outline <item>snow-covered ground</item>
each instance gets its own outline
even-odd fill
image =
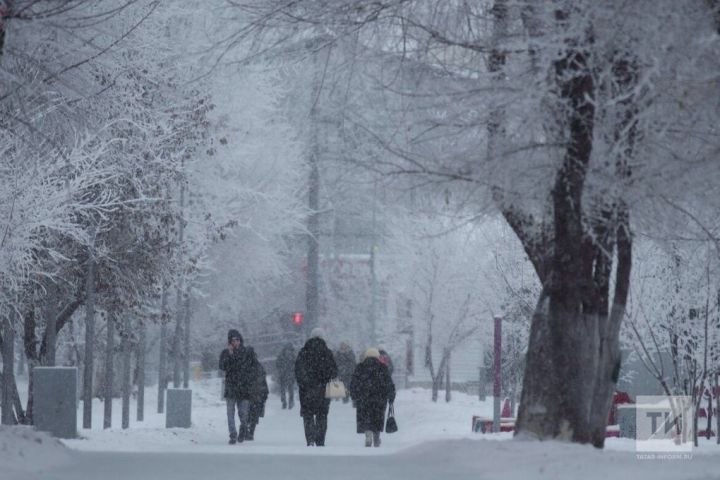
[[[221,388],[218,378],[193,383],[192,429],[165,429],[165,416],[156,413],[156,389],[146,392],[145,422],[131,421],[131,429],[120,429],[121,402],[116,399],[113,405],[113,429],[102,430],[103,403],[97,400],[93,406],[93,430],[83,430],[78,418],[78,431],[83,438],[64,442],[72,448],[80,450],[142,452],[209,452],[309,454],[334,455],[373,455],[393,453],[428,440],[458,439],[467,437],[477,439],[478,435],[471,433],[471,418],[473,414],[492,415],[492,402],[479,402],[477,398],[457,393],[450,403],[430,401],[430,392],[424,389],[399,390],[395,405],[395,413],[400,428],[397,433],[382,436],[382,446],[378,449],[364,449],[364,437],[355,433],[355,411],[350,404],[335,401],[331,404],[325,449],[306,447],[298,403],[292,410],[282,410],[278,395],[271,395],[266,406],[266,414],[257,428],[255,441],[233,446],[228,445],[225,405],[219,394]],[[130,419],[135,419],[135,405],[133,401]],[[510,438],[507,434],[500,438]]]
[[[164,429],[164,415],[156,414],[155,389],[147,392],[145,422],[131,421],[131,429],[120,429],[120,401],[113,402],[113,429],[102,430],[102,401],[94,403],[93,430],[78,429],[82,438],[61,443],[22,428],[0,430],[0,466],[10,465],[9,470],[0,467],[0,478],[17,479],[116,479],[212,479],[226,476],[273,480],[342,478],[346,480],[373,478],[378,479],[472,478],[505,479],[555,479],[559,480],[624,478],[690,480],[720,478],[720,446],[707,442],[694,451],[691,459],[638,459],[633,442],[626,439],[610,439],[604,452],[589,447],[548,442],[510,441],[510,434],[484,435],[471,433],[472,414],[490,415],[492,402],[480,402],[474,397],[455,393],[452,402],[431,403],[429,391],[422,389],[400,390],[396,402],[396,416],[401,430],[393,435],[383,434],[381,448],[364,448],[362,436],[355,434],[354,409],[348,404],[332,402],[325,448],[306,447],[298,409],[282,410],[277,395],[270,396],[265,417],[257,428],[255,441],[228,446],[224,404],[219,396],[220,387],[217,379],[193,382],[193,427],[189,429]],[[131,419],[136,418],[134,401]]]

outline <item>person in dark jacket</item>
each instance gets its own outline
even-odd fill
[[[347,387],[350,383],[356,364],[355,354],[346,342],[341,342],[339,348],[335,353],[335,359],[338,369],[338,377],[343,383]],[[348,403],[349,399],[349,392],[343,400],[344,403]]]
[[[325,332],[320,328],[314,328],[311,333],[311,337],[305,344],[299,353],[295,363],[295,375],[299,390],[299,396],[301,408],[300,413],[303,418],[304,428],[307,445],[324,446],[327,427],[327,418],[329,411],[330,400],[325,398],[325,391],[327,383],[338,375],[337,367],[332,352],[327,346],[323,338]]]
[[[261,363],[258,361],[256,353],[252,347],[247,347],[248,354],[254,366],[254,379],[250,387],[250,392],[248,418],[248,429],[246,433],[245,440],[254,441],[254,432],[260,418],[264,416],[265,408],[265,404],[267,400],[269,392],[265,370]]]
[[[362,362],[358,364],[353,374],[350,384],[350,392],[356,406],[356,419],[357,433],[365,433],[365,447],[373,445],[377,448],[380,444],[380,434],[384,429],[386,404],[394,402],[395,396],[395,388],[388,370],[380,361],[380,352],[374,348],[369,348],[365,353]]]
[[[283,347],[276,359],[276,368],[282,406],[283,410],[287,408],[292,409],[294,405],[294,390],[295,386],[294,365],[296,358],[296,353],[292,344],[288,342]],[[287,393],[287,402],[286,400]]]
[[[228,331],[228,347],[221,352],[219,363],[219,369],[225,373],[225,384],[224,395],[226,400],[228,425],[230,439],[228,443],[233,444],[243,441],[247,432],[250,391],[250,385],[253,378],[254,369],[253,364],[246,351],[241,334],[235,328]],[[235,415],[237,409],[240,424],[239,435],[235,423]]]

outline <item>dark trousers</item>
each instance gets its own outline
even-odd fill
[[[295,386],[293,380],[281,380],[279,385],[280,389],[280,395],[283,408],[293,408],[294,404],[294,390]],[[286,393],[288,400],[286,403]]]
[[[307,445],[311,445],[324,446],[327,427],[327,414],[318,414],[316,415],[307,415],[303,416],[304,429]]]
[[[226,398],[228,427],[230,439],[233,440],[238,439],[239,441],[243,441],[247,431],[248,425],[248,421],[249,401],[230,398]],[[235,418],[236,408],[240,423],[240,431],[238,436],[235,423]]]

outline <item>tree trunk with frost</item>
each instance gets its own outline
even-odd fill
[[[551,218],[545,224],[511,205],[502,205],[503,214],[521,241],[542,283],[542,291],[532,320],[526,366],[517,424],[516,435],[558,439],[603,447],[608,414],[620,367],[619,332],[629,289],[632,246],[627,205],[619,198],[590,198],[585,188],[593,149],[596,88],[591,62],[592,35],[587,33],[566,42],[564,54],[552,64],[559,116],[558,122],[567,145],[550,194]],[[614,173],[618,182],[625,181],[631,175],[626,160],[632,155],[633,137],[632,133],[615,163]],[[630,89],[637,78],[633,64],[618,62],[616,74],[618,83]],[[625,109],[626,114],[618,126],[618,132],[635,131],[635,112],[630,102]],[[567,25],[568,11],[557,11],[556,18],[559,26]],[[610,306],[610,284],[614,284],[613,302]]]

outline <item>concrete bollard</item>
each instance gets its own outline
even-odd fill
[[[166,394],[166,428],[191,428],[191,422],[192,390],[188,389],[167,389]]]
[[[73,367],[34,367],[33,372],[33,396],[34,408],[33,415],[35,428],[40,431],[45,431],[58,438],[77,438],[77,369]]]

